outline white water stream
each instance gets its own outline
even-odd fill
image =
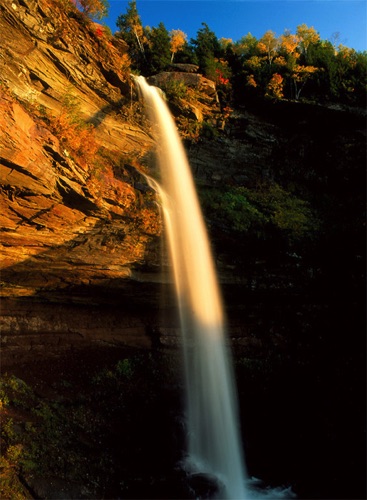
[[[185,355],[187,391],[188,462],[190,470],[215,476],[222,485],[219,498],[238,500],[249,498],[245,490],[246,477],[238,419],[237,401],[231,362],[226,346],[223,309],[206,230],[189,165],[173,119],[168,108],[155,87],[149,86],[143,77],[137,77],[136,81],[143,95],[157,141],[158,156],[162,179],[155,187],[160,192],[179,308]]]

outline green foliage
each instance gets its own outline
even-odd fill
[[[240,233],[247,232],[251,229],[263,225],[266,221],[263,214],[248,200],[245,190],[241,188],[233,188],[224,191],[219,189],[205,189],[200,192],[200,197],[205,213],[212,214],[215,224],[224,229],[229,229]]]
[[[124,359],[119,361],[116,366],[116,370],[117,374],[126,378],[126,379],[130,379],[132,378],[134,373],[134,369],[131,360],[127,358]]]
[[[218,131],[216,127],[209,123],[205,121],[201,123],[200,133],[200,137],[203,137],[210,140],[216,138],[214,137],[218,136]]]
[[[97,459],[90,459],[88,451],[94,447],[98,447],[96,442],[103,434],[103,424],[93,406],[89,406],[85,396],[71,406],[60,402],[43,400],[35,396],[31,388],[18,378],[5,376],[1,378],[1,389],[6,396],[8,406],[17,417],[17,422],[5,412],[2,420],[1,435],[0,482],[0,498],[30,498],[19,478],[30,474],[46,478],[54,477],[83,484],[86,491],[93,491],[97,481],[100,486],[109,481],[109,470],[103,470],[103,479],[97,479],[100,471],[101,462],[111,462],[103,450],[99,452]],[[130,371],[123,363],[121,367],[128,378]],[[22,408],[22,413],[16,414],[16,408]],[[34,422],[23,422],[24,416]]]
[[[319,222],[307,202],[286,191],[280,186],[275,184],[265,185],[255,190],[242,187],[227,188],[226,190],[212,189],[205,189],[200,192],[200,196],[204,211],[215,225],[222,229],[250,235],[256,238],[266,238],[273,237],[275,231],[279,233],[291,246],[295,243],[314,236],[319,228]]]
[[[9,376],[5,375],[0,378],[0,399],[2,406],[7,407],[5,406],[13,405],[17,407],[27,406],[34,398],[34,395],[30,388],[20,379],[13,375]]]
[[[137,11],[136,0],[130,0],[125,14],[118,16],[116,23],[116,25],[120,31],[116,36],[123,38],[125,42],[129,45],[129,53],[132,63],[132,68],[134,69],[143,70],[146,62],[146,58],[145,51],[148,43],[138,10]]]
[[[170,63],[171,58],[170,45],[170,37],[168,32],[163,23],[161,22],[157,27],[152,29],[147,35],[149,42],[149,47],[146,51],[146,73],[151,74],[158,73],[164,70]]]
[[[174,102],[186,97],[187,95],[187,88],[184,82],[177,80],[176,80],[170,79],[172,80],[167,80],[167,81],[163,86],[162,84],[162,89],[165,93],[167,97],[168,100]]]
[[[319,222],[316,216],[311,209],[308,202],[299,198],[285,190],[279,184],[273,183],[273,184],[261,186],[258,190],[254,191],[246,190],[248,197],[261,211],[269,222],[288,239],[291,244],[306,238],[313,237],[319,229]]]
[[[66,90],[64,94],[61,99],[62,113],[68,114],[67,115],[70,123],[80,127],[85,126],[85,122],[82,118],[80,106],[78,99],[73,92],[73,86],[69,86]]]
[[[154,356],[147,352],[123,358],[113,364],[109,364],[86,377],[81,387],[79,376],[77,385],[63,379],[52,384],[52,399],[38,395],[23,381],[13,376],[0,376],[0,394],[4,405],[2,411],[0,469],[0,497],[6,499],[18,499],[31,498],[25,486],[30,476],[36,480],[42,478],[46,483],[56,477],[66,485],[74,484],[83,488],[83,498],[129,498],[131,493],[128,487],[136,481],[150,483],[152,470],[156,470],[156,446],[165,446],[161,437],[167,430],[161,405],[167,396],[164,387],[172,384],[173,377],[177,374],[177,361],[173,353]],[[147,448],[147,440],[152,442]]]
[[[210,73],[210,69],[215,58],[219,58],[221,56],[222,52],[220,44],[214,32],[210,30],[206,23],[202,23],[202,27],[198,30],[196,39],[192,39],[191,43],[194,47],[194,49],[197,61],[201,70],[207,77]]]

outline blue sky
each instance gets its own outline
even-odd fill
[[[297,26],[304,23],[309,26],[313,26],[319,33],[322,39],[330,39],[334,33],[339,33],[339,43],[360,51],[367,50],[367,0],[214,0],[137,0],[137,6],[143,26],[155,27],[162,21],[169,32],[172,29],[180,29],[188,35],[188,39],[196,37],[197,32],[201,27],[201,23],[205,22],[218,38],[231,38],[234,42],[238,40],[249,32],[259,39],[269,28],[279,35],[287,29],[294,33]],[[114,33],[117,29],[115,24],[118,15],[127,13],[128,0],[109,0],[109,18],[104,20]]]

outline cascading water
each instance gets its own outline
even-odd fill
[[[156,88],[148,85],[143,77],[135,77],[136,81],[142,92],[157,138],[158,154],[162,183],[154,185],[161,196],[179,308],[184,347],[187,389],[188,465],[191,470],[215,476],[222,487],[220,498],[240,500],[247,498],[245,487],[246,476],[238,420],[238,410],[231,363],[225,341],[223,308],[206,231],[189,165],[173,119],[165,103]]]

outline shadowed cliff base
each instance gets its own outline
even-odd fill
[[[187,479],[179,468],[183,441],[181,352],[179,330],[164,331],[162,323],[155,324],[157,309],[146,306],[158,290],[135,283],[121,296],[117,293],[103,295],[108,304],[93,305],[92,288],[69,291],[69,304],[37,302],[25,298],[14,301],[2,300],[8,318],[21,328],[9,336],[10,346],[2,351],[2,375],[16,376],[18,380],[11,383],[10,406],[5,408],[4,416],[12,416],[17,432],[14,439],[28,450],[27,436],[33,439],[32,450],[55,450],[55,456],[49,451],[43,451],[48,463],[37,461],[37,468],[25,473],[25,479],[35,497],[51,498],[59,492],[65,498],[116,498],[123,495],[133,498],[193,498],[187,488]],[[365,427],[364,337],[362,317],[358,328],[358,310],[344,303],[335,303],[333,307],[272,293],[267,296],[248,292],[242,295],[243,303],[232,326],[241,324],[242,335],[231,339],[241,409],[243,436],[250,474],[269,486],[291,486],[299,499],[364,499],[365,481],[364,431]],[[24,399],[24,388],[18,379],[25,381],[41,400]],[[105,473],[95,475],[93,484],[83,472],[87,460],[89,469],[97,467]],[[40,413],[36,419],[32,412],[38,406]],[[233,293],[237,297],[244,291],[238,288]],[[178,326],[174,315],[170,326]],[[65,434],[58,435],[58,428],[65,429]],[[225,288],[224,297],[232,297]],[[354,336],[349,334],[352,321]]]

